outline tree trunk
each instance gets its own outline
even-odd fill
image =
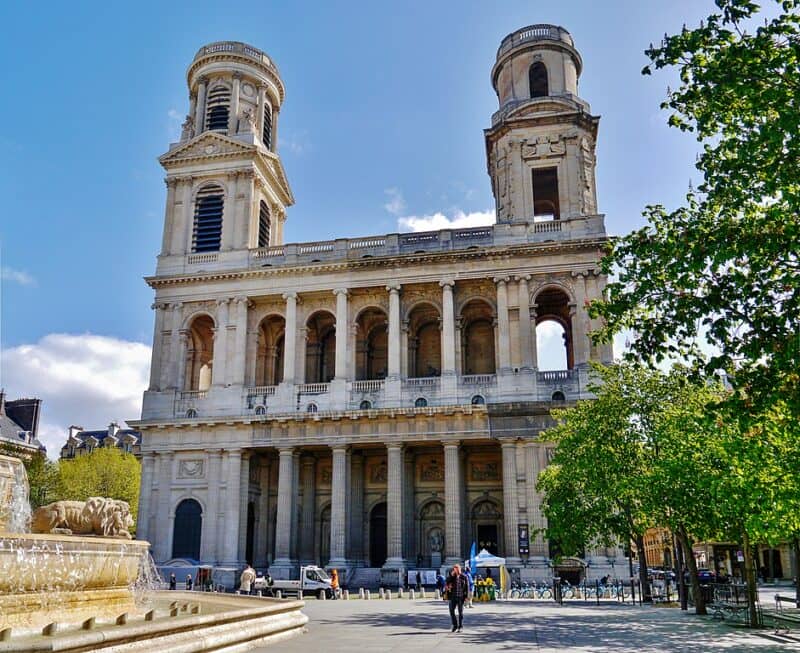
[[[679,590],[679,595],[680,609],[684,611],[688,610],[687,591],[685,575],[686,568],[684,560],[683,550],[673,532],[673,550],[675,575]]]
[[[648,577],[647,563],[645,553],[644,540],[642,534],[637,533],[635,537],[637,549],[639,553],[639,575],[642,591],[642,602],[647,603],[652,603],[652,597]]]
[[[706,615],[707,613],[705,602],[701,590],[699,580],[697,573],[697,567],[692,548],[690,539],[684,527],[680,526],[676,533],[679,542],[683,550],[684,559],[688,567],[692,593],[695,605],[695,613],[698,615]]]
[[[795,536],[793,539],[793,546],[795,566],[795,595],[796,607],[800,609],[800,536]]]
[[[749,613],[750,623],[751,628],[759,626],[758,617],[756,610],[756,592],[757,588],[756,581],[755,567],[752,554],[753,553],[747,532],[743,530],[742,539],[744,552],[745,576]]]

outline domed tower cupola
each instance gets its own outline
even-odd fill
[[[222,41],[203,46],[197,52],[188,69],[189,108],[180,138],[159,160],[167,172],[167,204],[160,266],[166,269],[183,264],[180,257],[189,256],[188,261],[221,264],[244,260],[244,250],[262,249],[282,245],[286,208],[294,202],[277,149],[278,115],[285,96],[284,86],[274,61],[263,51],[242,42]]]
[[[491,75],[492,83],[499,99],[499,109],[492,117],[492,127],[485,130],[489,171],[495,197],[498,222],[533,222],[568,219],[597,213],[595,182],[595,147],[599,117],[591,116],[589,104],[578,96],[578,80],[583,67],[581,56],[575,48],[572,36],[561,26],[538,24],[515,31],[502,39]]]

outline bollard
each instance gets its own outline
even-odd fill
[[[415,600],[415,591],[414,589],[410,589],[409,592],[409,596],[410,600]]]
[[[275,595],[276,598],[278,599],[282,599],[282,591],[280,590],[276,590]]]
[[[258,590],[256,593],[256,596],[261,597],[262,597],[262,590]]]
[[[360,599],[364,599],[365,597],[364,589],[363,588],[359,588],[359,597]]]
[[[441,600],[441,594],[439,589],[438,588],[435,590],[435,594],[434,596],[435,600]]]
[[[398,598],[400,599],[404,598],[403,590],[402,588],[398,588]]]
[[[426,593],[424,587],[420,589],[420,597],[421,599],[425,599],[426,597]]]
[[[327,599],[326,592],[324,589],[320,589],[318,595],[318,599],[323,601]]]
[[[365,593],[365,600],[371,600],[371,594],[370,590],[366,590]]]
[[[349,600],[350,596],[349,595],[349,590],[345,589],[344,591],[343,589],[343,600]]]

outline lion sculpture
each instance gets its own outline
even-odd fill
[[[118,538],[132,539],[129,529],[134,525],[128,502],[108,498],[92,497],[85,501],[58,501],[38,508],[33,512],[30,530],[34,533],[45,533],[73,535],[94,535]]]

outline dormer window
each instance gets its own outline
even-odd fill
[[[223,131],[227,132],[229,119],[229,111],[231,96],[230,90],[225,85],[218,85],[211,89],[208,94],[208,98],[206,108],[206,130]]]
[[[271,151],[272,145],[272,110],[270,104],[265,102],[262,132],[262,142],[267,149]]]
[[[258,234],[258,241],[257,246],[260,248],[265,247],[269,247],[270,241],[270,233],[271,221],[269,208],[267,204],[264,200],[260,200]]]
[[[203,188],[198,192],[195,203],[195,213],[192,248],[193,252],[210,252],[219,251],[221,246],[222,224],[224,200],[224,191],[219,185],[210,185]]]
[[[534,62],[529,69],[529,74],[530,98],[545,97],[549,95],[547,69],[545,65],[541,62]]]

